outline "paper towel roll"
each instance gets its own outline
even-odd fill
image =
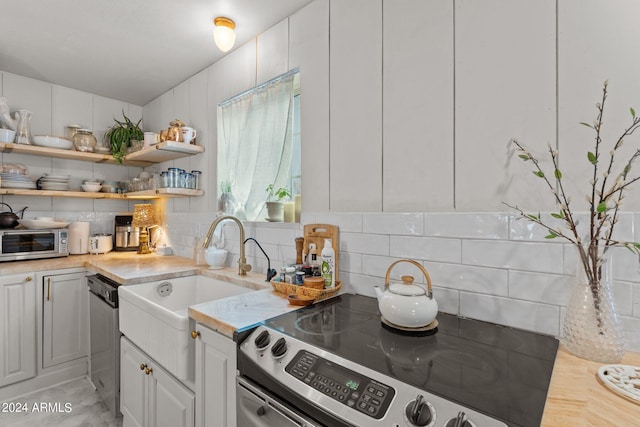
[[[88,253],[88,245],[90,233],[90,222],[74,222],[69,225],[69,239],[68,246],[70,254],[84,254]]]

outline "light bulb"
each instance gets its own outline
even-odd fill
[[[234,45],[236,36],[235,31],[235,23],[231,19],[223,17],[218,17],[214,19],[214,38],[215,42],[218,47],[222,52],[226,52],[230,50]]]

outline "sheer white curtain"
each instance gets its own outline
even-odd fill
[[[269,82],[219,105],[217,114],[218,128],[218,189],[223,181],[230,183],[233,196],[241,208],[235,214],[249,220],[261,220],[265,217],[266,187],[273,183],[275,189],[287,186],[292,160],[291,126],[293,106],[294,73],[290,73]]]

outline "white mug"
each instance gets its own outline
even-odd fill
[[[188,127],[184,126],[186,127],[182,127],[183,141],[188,144],[189,143],[197,136],[197,132],[194,128]]]
[[[157,133],[151,132],[144,132],[144,147],[149,147],[149,146],[157,144],[159,141],[159,136]]]

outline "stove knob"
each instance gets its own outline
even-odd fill
[[[256,347],[257,348],[261,350],[268,346],[270,342],[270,335],[268,331],[264,330],[255,338],[254,343]]]
[[[457,427],[455,426],[464,427],[475,427],[475,425],[471,421],[467,419],[466,414],[463,412],[459,412],[457,417],[451,419],[446,423],[445,427]]]
[[[286,342],[284,338],[279,338],[275,343],[271,349],[271,354],[272,352],[273,357],[278,358],[283,356],[287,351],[287,346]]]
[[[418,395],[415,400],[409,403],[406,408],[405,413],[406,417],[413,426],[422,427],[427,426],[431,422],[432,418],[432,414],[428,404],[424,399],[423,395]]]

